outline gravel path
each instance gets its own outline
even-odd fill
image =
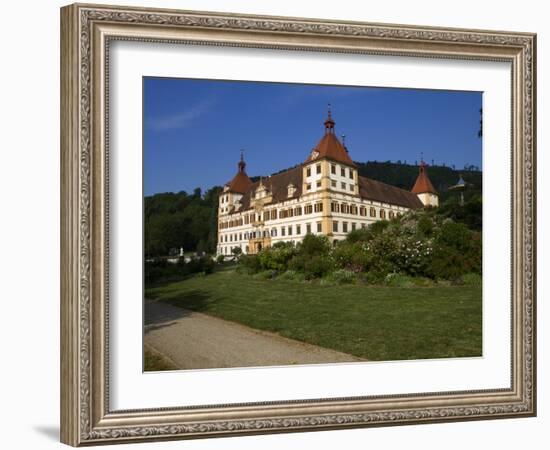
[[[144,341],[146,345],[166,356],[181,369],[194,369],[286,365],[364,361],[359,358],[351,355],[285,338],[272,333],[257,330],[232,322],[159,302],[145,300],[145,326]]]

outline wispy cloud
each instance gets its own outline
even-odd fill
[[[215,106],[215,100],[211,97],[193,105],[187,109],[170,115],[152,118],[147,121],[146,126],[153,131],[160,131],[185,128],[191,125],[192,122],[203,115],[209,112]]]

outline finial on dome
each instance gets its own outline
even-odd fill
[[[240,160],[238,164],[238,167],[240,172],[244,172],[246,165],[245,161],[244,160],[244,151],[242,148],[240,151]]]
[[[325,132],[328,133],[334,133],[334,127],[335,123],[333,119],[332,118],[331,109],[331,105],[332,104],[328,103],[328,116],[324,123],[325,127]]]

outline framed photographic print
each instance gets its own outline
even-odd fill
[[[62,394],[61,441],[74,446],[127,442],[529,416],[536,414],[535,289],[535,72],[536,36],[530,33],[436,28],[77,4],[61,8],[62,168]]]

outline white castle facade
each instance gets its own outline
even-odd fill
[[[325,134],[302,165],[253,183],[245,172],[246,165],[241,154],[237,175],[224,188],[219,197],[217,254],[230,256],[234,247],[239,247],[244,254],[254,254],[277,242],[286,241],[300,242],[307,233],[326,235],[331,242],[344,239],[350,231],[366,227],[375,221],[392,218],[409,210],[429,206],[438,206],[438,195],[427,175],[425,163],[421,162],[418,177],[411,191],[406,190],[358,175],[356,166],[350,157],[347,149],[337,138],[334,131],[334,123],[330,113],[325,123]]]

